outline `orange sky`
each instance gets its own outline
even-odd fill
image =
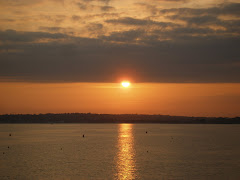
[[[0,114],[11,113],[50,113],[81,112],[104,113],[140,113],[155,114],[176,115],[199,116],[230,116],[228,117],[240,116],[240,84],[181,84],[167,83],[169,84],[157,83],[132,83],[130,88],[123,88],[120,83],[19,83],[2,82],[0,85]]]

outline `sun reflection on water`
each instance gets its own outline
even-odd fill
[[[118,131],[118,146],[117,165],[117,179],[135,179],[136,177],[135,157],[134,144],[134,138],[132,132],[132,124],[119,124]]]

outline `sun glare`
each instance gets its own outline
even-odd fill
[[[130,82],[126,81],[124,81],[120,84],[122,84],[122,86],[126,88],[130,86]]]

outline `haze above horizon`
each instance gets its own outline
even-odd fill
[[[15,113],[51,113],[80,112],[109,113],[120,114],[125,113],[130,114],[134,113],[143,114],[161,114],[168,115],[191,116],[216,116],[231,117],[240,116],[239,112],[240,102],[240,84],[174,84],[146,83],[134,83],[128,88],[122,87],[121,83],[35,83],[0,83],[0,92],[1,96],[0,107],[0,114]]]

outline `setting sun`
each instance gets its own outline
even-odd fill
[[[120,84],[122,84],[122,86],[126,88],[130,86],[130,82],[126,81],[124,81]]]

